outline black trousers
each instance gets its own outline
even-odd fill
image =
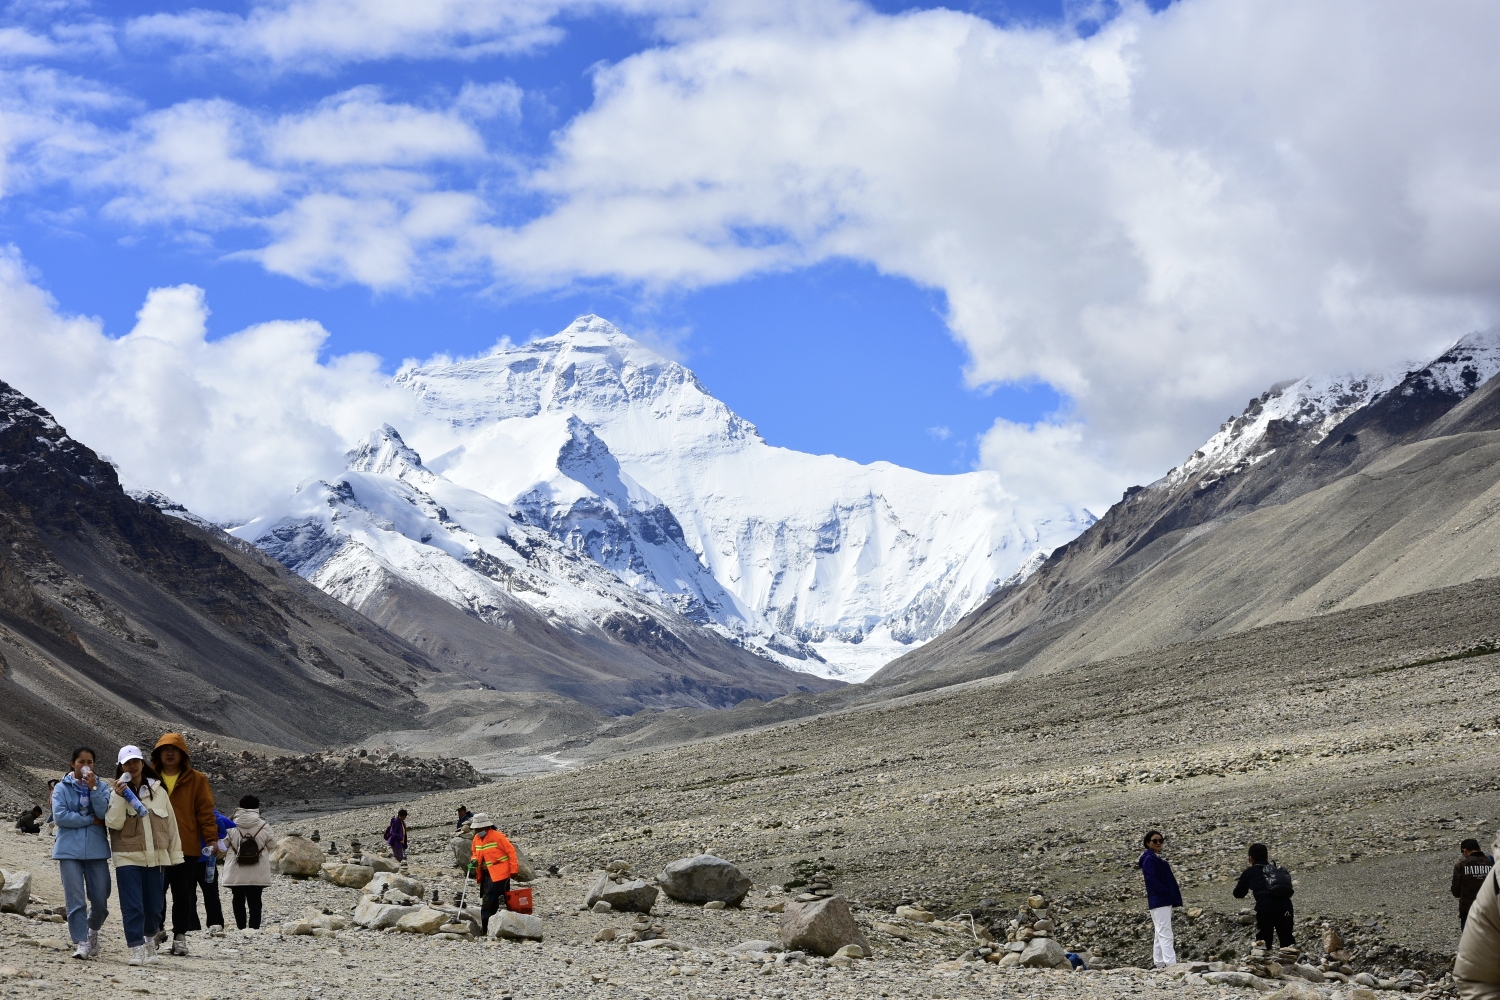
[[[1257,933],[1257,940],[1264,941],[1268,947],[1274,945],[1274,937],[1279,936],[1281,946],[1286,947],[1296,944],[1293,932],[1294,914],[1290,908],[1282,912],[1270,912],[1256,911]]]
[[[262,893],[265,886],[253,885],[231,885],[232,907],[236,927],[241,930],[247,928],[247,908],[248,910],[248,926],[257,930],[261,927],[262,905]]]
[[[504,879],[497,882],[491,882],[487,872],[482,872],[480,876],[479,890],[482,898],[481,915],[482,929],[487,932],[489,918],[503,906],[504,894],[510,890],[510,878]]]
[[[173,936],[203,929],[197,914],[197,893],[200,885],[203,891],[205,915],[209,926],[224,926],[224,917],[217,886],[217,876],[213,883],[206,882],[207,866],[195,859],[164,868],[166,887],[170,894],[171,926]],[[167,922],[164,918],[159,925],[166,928]]]

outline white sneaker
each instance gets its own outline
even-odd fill
[[[130,957],[128,961],[128,965],[133,966],[143,966],[148,962],[147,946],[144,945],[140,946],[135,946],[130,948]]]
[[[212,925],[207,928],[207,932],[210,937],[222,937],[224,934],[224,927],[220,925]]]
[[[182,934],[178,934],[173,937],[170,954],[174,956],[178,956],[187,957],[189,953],[186,936]]]
[[[157,952],[157,944],[153,941],[149,941],[143,946],[144,954],[144,959],[142,964],[155,964],[161,961]]]
[[[89,945],[87,941],[79,942],[76,946],[72,957],[76,959],[87,960],[90,956]]]
[[[98,929],[89,929],[86,942],[88,949],[88,957],[91,958],[97,957],[100,952],[101,946]]]

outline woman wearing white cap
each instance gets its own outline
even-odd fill
[[[119,750],[117,771],[105,820],[110,833],[122,919],[131,956],[129,965],[142,965],[159,962],[152,939],[157,929],[165,904],[163,867],[183,862],[180,835],[168,791],[154,775],[137,746],[131,745]]]

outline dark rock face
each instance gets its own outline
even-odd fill
[[[346,743],[371,731],[409,725],[417,708],[416,685],[432,670],[424,655],[310,586],[269,558],[225,537],[136,501],[122,490],[113,467],[67,433],[47,411],[5,383],[0,383],[0,798],[37,797],[27,765],[64,770],[70,746],[94,745],[104,760],[121,743],[181,727],[294,749]]]

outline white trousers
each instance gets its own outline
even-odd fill
[[[1150,909],[1154,927],[1153,956],[1154,964],[1158,967],[1176,964],[1177,960],[1175,951],[1172,924],[1172,906],[1163,906]]]

